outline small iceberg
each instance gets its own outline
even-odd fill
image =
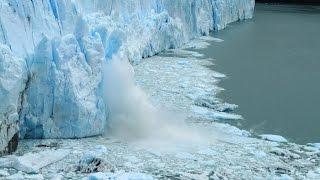
[[[265,134],[259,136],[261,137],[261,138],[265,140],[276,142],[285,143],[289,142],[288,141],[287,139],[279,135]]]
[[[309,146],[320,149],[320,143],[308,143],[307,146]]]

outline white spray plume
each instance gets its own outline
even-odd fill
[[[172,116],[165,112],[154,107],[149,100],[147,95],[140,87],[135,84],[134,77],[134,72],[133,68],[125,56],[117,55],[105,64],[104,75],[104,98],[109,111],[108,125],[109,127],[108,132],[119,138],[131,141],[137,140],[139,141],[143,140],[157,146],[163,146],[163,143],[167,144],[188,143],[192,144],[202,142],[207,142],[204,134],[195,131],[188,127],[184,121]]]

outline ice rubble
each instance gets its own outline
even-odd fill
[[[191,39],[200,35],[207,35],[210,30],[216,30],[224,28],[228,23],[238,20],[252,17],[254,6],[254,0],[145,0],[138,1],[115,0],[60,0],[26,1],[0,0],[0,34],[1,54],[0,75],[1,79],[0,90],[0,98],[2,102],[0,111],[1,133],[0,152],[4,151],[9,141],[17,134],[18,128],[20,122],[20,138],[75,138],[91,136],[100,134],[104,131],[107,115],[107,111],[101,94],[102,66],[103,62],[112,58],[115,53],[122,52],[127,55],[132,63],[138,63],[142,58],[154,55],[165,49],[178,47]],[[9,129],[8,133],[2,129]]]

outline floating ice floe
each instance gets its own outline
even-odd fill
[[[203,57],[204,55],[194,51],[189,51],[181,49],[171,49],[173,50],[169,50],[168,53],[167,51],[165,55],[177,55],[177,54],[181,57],[189,56],[196,57]]]
[[[209,46],[210,44],[211,43],[201,40],[194,40],[184,46],[184,48],[200,49],[203,49]]]
[[[8,176],[4,179],[9,180],[44,180],[44,177],[40,174],[25,174],[21,172],[18,172],[18,173]]]
[[[0,159],[0,167],[5,168],[14,168],[14,169],[28,173],[38,173],[40,169],[58,161],[59,161],[66,157],[70,152],[70,150],[67,150],[61,149],[59,150],[46,150],[36,153],[29,153],[25,154],[22,156],[11,155]]]
[[[306,145],[320,149],[320,143],[309,143]]]
[[[211,110],[210,110],[206,108],[195,106],[194,107],[193,105],[192,110],[196,116],[207,119],[211,120],[215,120],[219,121],[224,120],[240,120],[244,118],[240,115],[229,113],[222,112]]]
[[[101,173],[95,173],[88,176],[89,177],[84,179],[91,180],[103,180],[107,179],[116,180],[153,180],[154,178],[150,175],[142,173],[133,172],[119,173],[103,173],[99,172]]]
[[[224,42],[224,40],[219,38],[212,38],[212,41],[220,43],[220,42]]]
[[[285,138],[279,135],[265,134],[259,136],[262,138],[262,139],[271,141],[285,143],[289,141]]]

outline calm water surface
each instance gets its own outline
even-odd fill
[[[245,120],[241,121],[239,125],[240,127],[251,131],[257,134],[264,133],[280,134],[292,141],[297,143],[320,142],[320,7],[312,6],[270,5],[257,4],[256,11],[254,19],[241,23],[234,23],[227,29],[214,34],[217,37],[226,40],[221,43],[213,43],[209,48],[205,50],[205,54],[216,59],[213,69],[228,75],[228,79],[222,81],[220,85],[226,89],[220,96],[230,103],[234,103],[239,105],[238,113],[244,116]]]

